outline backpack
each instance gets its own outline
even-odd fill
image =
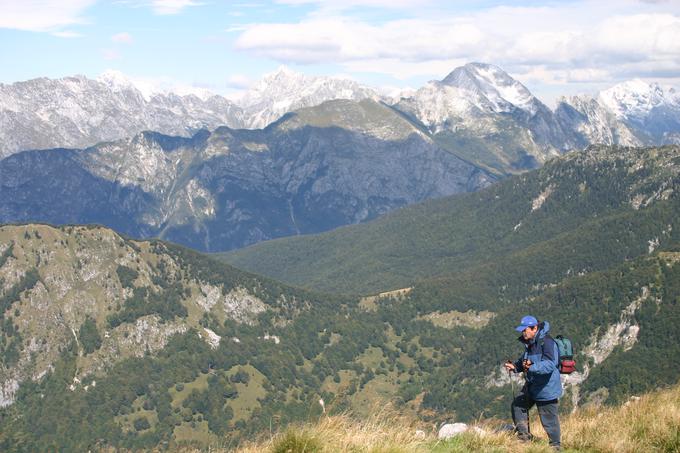
[[[558,347],[559,354],[558,367],[560,374],[570,374],[576,370],[576,363],[574,359],[573,348],[571,340],[560,335],[553,338]]]

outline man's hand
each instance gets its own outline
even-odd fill
[[[504,363],[504,367],[509,371],[515,371],[515,364],[510,361],[508,361]]]
[[[523,367],[525,372],[529,370],[530,366],[532,365],[532,361],[527,359],[523,361]]]

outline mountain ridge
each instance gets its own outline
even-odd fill
[[[149,129],[172,135],[189,135],[202,128],[212,129],[224,125],[234,128],[263,128],[289,111],[321,104],[332,99],[379,100],[404,109],[436,132],[447,130],[446,121],[483,112],[508,115],[513,111],[522,112],[512,120],[536,135],[537,143],[529,136],[521,144],[540,161],[541,154],[559,152],[575,146],[598,143],[602,135],[582,134],[579,141],[580,122],[598,123],[597,118],[565,99],[560,100],[554,112],[533,96],[523,85],[496,66],[485,63],[469,63],[454,70],[441,81],[433,81],[401,100],[381,95],[378,90],[347,79],[319,76],[308,76],[283,67],[269,74],[238,98],[231,100],[203,89],[184,87],[155,88],[149,82],[135,81],[116,71],[105,72],[96,79],[77,76],[56,79],[40,78],[12,84],[0,84],[0,136],[3,140],[0,158],[20,150],[88,146],[103,141],[119,139]],[[637,142],[612,140],[603,144],[660,144],[678,141],[678,97],[673,90],[667,92],[644,82],[626,82],[638,90],[624,89],[624,83],[592,96],[600,107],[616,117],[611,128],[621,128],[633,121],[643,136]],[[666,100],[653,109],[643,109],[633,116],[624,113],[636,102],[645,99],[644,92],[656,93]],[[563,105],[581,112],[581,119],[575,123],[564,118],[556,123],[553,117]],[[486,126],[495,128],[492,120]]]
[[[224,250],[274,237],[326,230],[343,224],[361,222],[394,208],[420,200],[474,189],[488,184],[496,178],[447,152],[416,126],[388,107],[370,100],[360,101],[337,100],[290,114],[263,130],[237,130],[221,127],[212,132],[202,131],[190,138],[172,137],[150,132],[80,150],[49,150],[21,152],[0,161],[1,182],[0,221],[44,221],[54,223],[95,223],[106,224],[132,236],[145,237],[156,235],[204,250]]]

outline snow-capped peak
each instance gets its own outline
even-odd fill
[[[277,86],[278,88],[289,89],[294,87],[304,82],[307,77],[304,74],[296,72],[284,65],[282,65],[273,72],[265,74],[259,82],[254,86],[254,91],[265,91],[270,90],[273,86]]]
[[[96,80],[101,83],[106,84],[111,90],[118,91],[128,89],[136,89],[136,84],[124,74],[118,70],[108,69],[99,75]]]
[[[358,100],[366,98],[377,98],[378,94],[374,89],[366,87],[352,80],[342,78],[322,76],[310,76],[296,72],[285,66],[281,66],[274,72],[265,75],[255,86],[240,97],[239,103],[244,109],[247,115],[252,118],[251,127],[263,127],[275,120],[286,113],[304,107],[318,105],[326,101],[336,99],[345,99]]]
[[[629,81],[623,82],[599,93],[598,100],[616,115],[618,119],[635,118],[641,118],[648,114],[652,109],[666,103],[666,97],[662,88],[657,83],[649,83],[639,79],[635,79]]]
[[[205,101],[216,94],[208,89],[181,84],[167,78],[154,79],[150,78],[132,78],[117,70],[110,69],[105,71],[97,77],[97,81],[104,84],[114,92],[129,90],[135,90],[139,91],[148,103],[154,95],[162,95],[166,96],[174,94],[182,97],[190,95],[196,96],[203,101]]]
[[[441,83],[445,85],[455,87],[466,92],[478,107],[484,110],[490,108],[496,112],[507,112],[517,108],[527,111],[532,114],[536,113],[538,101],[526,87],[498,67],[490,64],[480,63],[469,63],[452,71]]]

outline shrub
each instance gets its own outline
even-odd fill
[[[100,348],[102,343],[101,337],[97,328],[96,323],[91,317],[87,317],[79,329],[79,338],[85,354],[89,354]]]
[[[134,427],[136,431],[142,431],[150,428],[150,425],[146,417],[140,417],[134,420]]]
[[[272,449],[272,453],[312,453],[321,452],[322,450],[321,442],[307,433],[290,430],[284,434],[282,438],[275,442]]]

